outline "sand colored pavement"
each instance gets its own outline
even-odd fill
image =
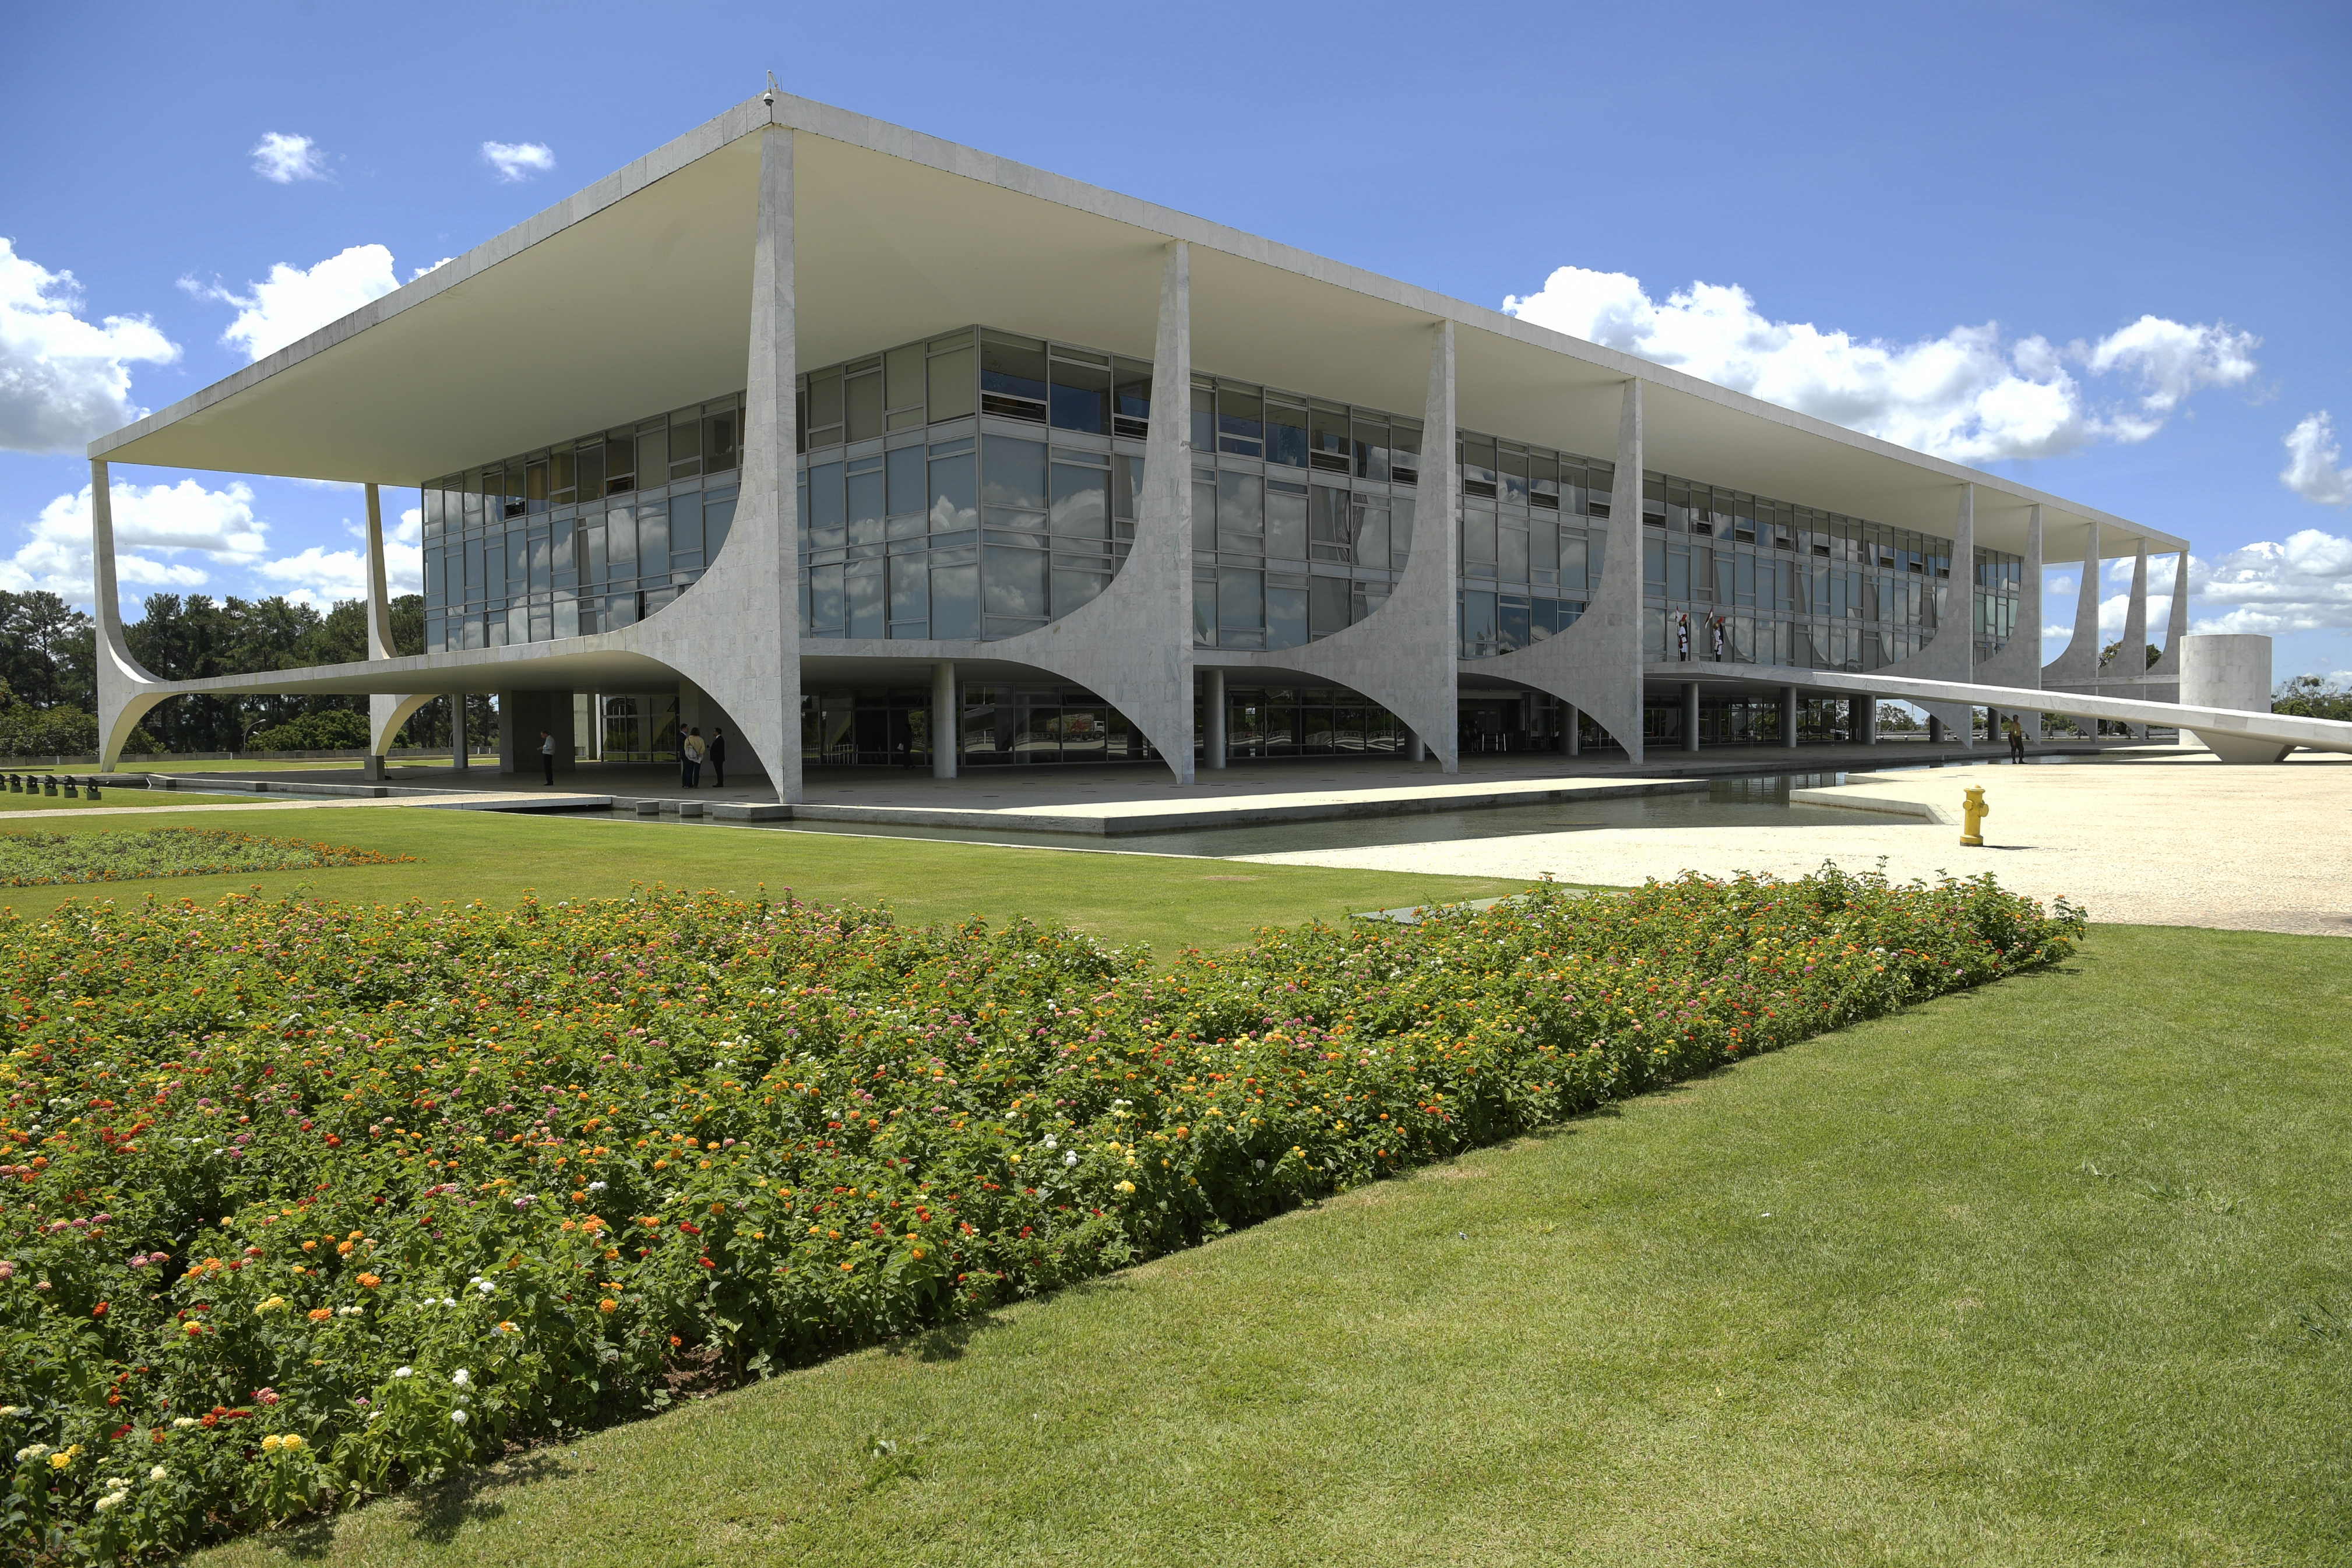
[[[1983,849],[1961,846],[1958,826],[1856,810],[1854,825],[1596,831],[1247,856],[1253,861],[1498,877],[1552,875],[1563,881],[1622,886],[1695,870],[1717,876],[1745,870],[1790,878],[1833,861],[1850,870],[1871,870],[1881,858],[1895,879],[1994,872],[2004,885],[2047,901],[2063,895],[2101,921],[2352,936],[2352,758],[2302,752],[2279,766],[2228,766],[2192,747],[2174,756],[2098,758],[2052,766],[1969,765],[1879,775],[1835,791],[1863,804],[1892,800],[1933,803],[1957,821],[1965,789],[1982,785],[1990,809]]]

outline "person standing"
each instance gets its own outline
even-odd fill
[[[688,789],[698,788],[700,768],[707,752],[707,747],[698,727],[691,730],[682,747],[682,787]]]
[[[715,726],[707,750],[707,757],[713,773],[712,788],[716,789],[724,787],[723,769],[726,753],[723,727]]]
[[[2025,742],[2021,720],[2019,716],[2012,715],[2007,724],[2007,733],[2012,763],[2021,764],[2025,758]]]
[[[541,733],[541,743],[540,749],[546,786],[551,787],[554,782],[555,746],[551,731],[543,729]]]

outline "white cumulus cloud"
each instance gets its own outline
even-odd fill
[[[190,277],[180,279],[180,287],[198,298],[233,305],[239,310],[220,340],[257,361],[399,287],[391,251],[380,243],[352,246],[306,269],[281,262],[273,265],[267,279],[248,284],[248,293],[239,294],[220,284],[202,285]]]
[[[265,180],[280,184],[328,178],[323,149],[309,136],[268,131],[250,151],[253,170]]]
[[[364,598],[367,588],[363,530],[346,520],[346,528],[363,542],[355,548],[331,550],[313,544],[295,555],[263,562],[257,570],[291,601],[324,610],[336,601]],[[386,536],[385,549],[388,592],[394,596],[422,591],[421,508],[407,508]]]
[[[2283,440],[2289,453],[2289,463],[2279,477],[2286,486],[2306,499],[2323,505],[2344,507],[2352,504],[2352,468],[2342,465],[2343,453],[2334,433],[2330,413],[2323,410],[2300,421]]]
[[[247,565],[265,552],[267,526],[253,514],[254,492],[241,482],[214,491],[189,478],[174,484],[144,486],[117,482],[110,486],[117,549],[117,572],[120,587],[185,591],[204,586],[210,576],[200,563],[176,558],[194,556],[229,565]],[[92,591],[90,487],[50,500],[28,528],[29,538],[13,555],[0,560],[0,587],[13,591],[47,590],[76,602],[89,603]]]
[[[500,181],[518,183],[535,174],[553,171],[556,158],[546,144],[532,142],[509,143],[485,140],[480,148],[481,156],[496,172]]]
[[[181,351],[145,316],[110,316],[95,324],[80,317],[80,287],[69,271],[51,271],[15,253],[12,240],[0,236],[0,449],[38,453],[77,449],[96,436],[138,419],[147,412],[129,400],[131,364],[172,362]]]
[[[2260,541],[2235,549],[2210,562],[2192,559],[2191,586],[2200,607],[2224,607],[2221,615],[2197,622],[2198,632],[2277,633],[2327,629],[2352,630],[2352,538],[2307,528],[2292,534],[2283,542]]]
[[[2254,373],[2256,338],[2221,325],[2188,325],[2147,316],[2095,342],[2056,344],[2039,335],[2007,340],[1995,324],[1955,327],[1940,337],[1900,344],[1766,317],[1743,287],[1696,282],[1657,301],[1631,275],[1563,266],[1533,296],[1507,298],[1503,309],[1523,319],[1673,367],[1711,382],[1923,452],[1967,463],[2059,455],[2098,440],[2147,440],[2198,388],[2242,382]]]

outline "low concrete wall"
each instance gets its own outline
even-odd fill
[[[1790,803],[1827,807],[1910,818],[1930,823],[1950,825],[1958,820],[1948,811],[1929,802],[1881,794],[1852,788],[1853,784],[1870,781],[1851,775],[1847,786],[1790,789]]]
[[[125,755],[121,760],[121,766],[205,761],[236,762],[307,760],[362,762],[368,754],[362,747],[333,750],[268,751],[247,753],[214,752]],[[95,767],[99,759],[96,753],[0,758],[0,769],[16,768]],[[443,755],[447,748],[395,748],[387,755],[391,760]],[[488,755],[478,751],[472,754],[478,758]]]

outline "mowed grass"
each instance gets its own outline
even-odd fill
[[[1524,882],[1329,868],[1244,864],[1207,859],[1062,851],[729,827],[372,805],[361,807],[289,808],[39,821],[39,831],[66,833],[181,825],[347,845],[417,857],[415,863],[110,883],[100,894],[86,886],[5,890],[0,904],[26,917],[47,913],[69,897],[211,899],[257,887],[268,897],[294,894],[338,900],[515,903],[533,893],[542,901],[627,895],[635,883],[783,895],[826,903],[887,904],[909,922],[956,920],[970,915],[1050,919],[1118,943],[1148,941],[1160,952],[1239,943],[1260,925],[1340,920],[1353,911],[1511,894]]]
[[[2342,1199],[2352,1167],[2345,947],[2334,939],[2102,926],[2076,963],[1832,1035],[1518,1145],[1388,1183],[981,1323],[826,1364],[207,1558],[221,1564],[1268,1563],[2304,1564],[2352,1556],[2345,1409],[2352,1384],[2352,1258]]]
[[[0,812],[54,810],[76,811],[110,808],[166,809],[196,805],[239,803],[250,800],[249,796],[228,794],[206,794],[179,791],[151,791],[136,788],[102,788],[100,799],[53,797],[41,793],[0,792]]]

